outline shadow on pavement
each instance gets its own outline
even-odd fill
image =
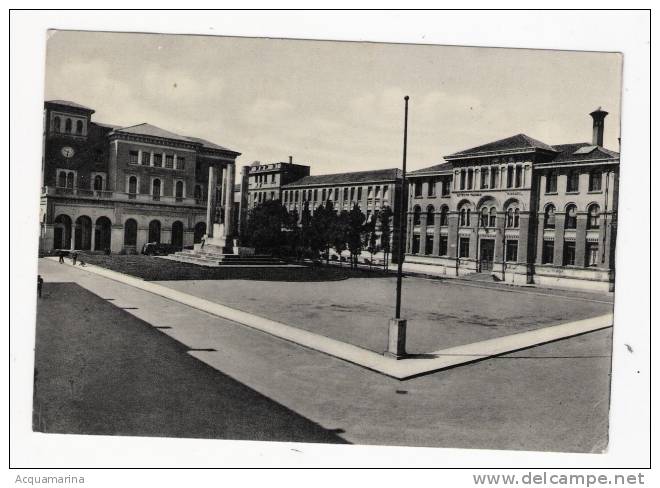
[[[43,298],[38,301],[35,358],[33,418],[33,430],[48,433],[151,436],[335,443],[349,443],[336,434],[344,432],[341,428],[326,429],[187,354],[189,349],[148,324],[76,284],[46,282],[44,286]]]

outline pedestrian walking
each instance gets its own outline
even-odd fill
[[[64,255],[65,255],[64,251],[60,250],[59,253],[59,262],[60,264],[64,263]]]
[[[37,282],[37,286],[38,298],[41,298],[42,296],[42,289],[44,280],[43,279],[40,274],[39,276],[38,274]]]
[[[72,262],[73,266],[75,266],[77,262],[77,258],[78,256],[77,252],[73,252],[75,253],[72,253]]]

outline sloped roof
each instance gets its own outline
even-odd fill
[[[187,142],[193,142],[188,138],[147,123],[143,123],[137,125],[115,129],[115,132],[117,132],[147,136],[176,140]]]
[[[289,187],[312,186],[337,185],[355,183],[386,181],[391,181],[401,177],[401,170],[397,168],[391,168],[389,169],[375,170],[355,172],[342,173],[322,175],[307,176],[283,186],[283,188]]]
[[[119,129],[123,126],[117,125],[104,123],[96,122],[92,122],[92,124],[100,127],[112,129],[114,130]]]
[[[495,141],[479,146],[457,152],[446,157],[451,158],[457,158],[463,156],[467,156],[478,155],[486,153],[505,151],[525,150],[530,149],[540,149],[552,152],[556,150],[551,146],[521,133],[507,138]]]
[[[557,163],[579,161],[584,161],[610,159],[619,159],[619,153],[607,149],[601,146],[596,146],[592,151],[586,152],[582,152],[575,153],[581,148],[585,148],[593,145],[584,141],[580,143],[564,144],[552,146],[559,153],[550,163]]]
[[[432,166],[416,170],[409,173],[411,176],[429,173],[435,173],[450,170],[453,168],[453,164],[449,162],[446,162],[438,164]]]
[[[61,105],[88,111],[93,112],[94,112],[94,110],[90,108],[74,102],[66,100],[49,100],[45,102],[47,103]]]
[[[239,154],[232,150],[209,141],[201,138],[193,137],[185,137],[193,142],[201,144],[204,148],[225,151],[234,153]]]

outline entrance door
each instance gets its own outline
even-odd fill
[[[491,271],[493,267],[494,247],[494,239],[482,239],[480,245],[481,243],[480,252],[480,268],[482,272]]]

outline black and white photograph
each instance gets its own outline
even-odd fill
[[[298,451],[308,445],[373,446],[604,455],[611,449],[610,410],[618,354],[647,354],[649,344],[612,345],[619,328],[647,327],[614,314],[622,293],[645,299],[649,287],[624,285],[620,241],[631,238],[621,207],[637,205],[622,190],[626,177],[647,181],[648,161],[626,159],[624,54],[616,50],[529,48],[467,44],[398,42],[175,33],[59,28],[43,31],[43,92],[35,95],[43,131],[25,136],[40,149],[41,161],[11,156],[12,190],[29,189],[36,219],[23,225],[35,229],[28,272],[33,269],[33,322],[19,325],[33,336],[33,350],[23,351],[33,368],[29,430],[45,442],[83,436],[88,442],[142,438],[154,444],[170,439],[283,443]],[[32,167],[40,182],[21,180],[16,164]],[[639,271],[651,271],[639,254]]]

